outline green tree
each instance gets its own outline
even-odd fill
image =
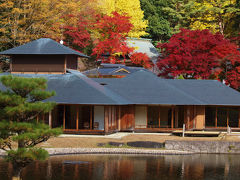
[[[149,24],[148,25],[147,32],[150,34],[147,36],[155,41],[161,41],[163,42],[168,40],[173,34],[177,32],[182,25],[185,17],[184,8],[185,10],[185,1],[183,0],[141,0],[141,8],[143,9],[144,13],[144,18],[148,20]]]
[[[61,133],[61,129],[50,129],[48,125],[44,124],[41,120],[37,123],[36,119],[38,115],[47,113],[53,109],[56,103],[50,102],[41,102],[44,100],[56,94],[53,92],[45,91],[46,87],[46,79],[42,78],[27,78],[12,76],[1,76],[0,81],[6,88],[5,92],[0,90],[0,149],[4,150],[7,154],[6,159],[13,164],[16,176],[19,176],[21,168],[36,160],[45,160],[48,156],[48,152],[44,149],[33,147],[40,143],[48,140],[50,137],[59,135]]]

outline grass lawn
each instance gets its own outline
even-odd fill
[[[39,146],[47,148],[85,148],[93,148],[98,147],[97,144],[100,143],[116,142],[120,142],[125,143],[132,141],[149,141],[160,142],[164,142],[167,140],[177,140],[181,141],[185,140],[194,141],[240,141],[240,136],[234,136],[214,137],[183,137],[175,136],[148,134],[128,134],[130,135],[124,137],[120,139],[107,138],[103,136],[104,137],[83,137],[79,136],[75,137],[58,137],[49,139],[48,141],[40,144]]]

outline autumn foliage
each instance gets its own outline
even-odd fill
[[[134,64],[142,65],[145,67],[150,67],[149,58],[146,54],[140,53],[142,54],[136,53],[134,52],[134,48],[127,46],[126,39],[127,34],[131,30],[133,26],[130,21],[128,16],[122,15],[116,12],[112,12],[112,16],[104,15],[98,15],[97,18],[97,22],[93,25],[93,29],[94,29],[98,30],[99,36],[99,38],[94,41],[95,47],[94,46],[92,55],[95,55],[97,59],[102,59],[103,62],[108,63],[123,63],[127,60],[126,59],[130,57],[131,62]],[[103,55],[108,55],[108,58],[103,58],[102,54]]]
[[[68,19],[68,21],[73,21],[77,18],[76,23],[75,25],[66,25],[61,29],[63,29],[63,33],[65,37],[65,41],[70,42],[71,42],[71,46],[78,46],[80,49],[83,48],[87,47],[90,43],[91,36],[88,30],[89,26],[90,23],[89,23],[88,19],[84,18],[85,17],[80,14],[78,15],[68,15],[63,18]]]
[[[237,46],[226,39],[219,33],[213,34],[208,30],[196,30],[192,30],[180,29],[182,31],[172,36],[168,43],[158,44],[158,46],[161,50],[163,57],[159,59],[158,66],[160,71],[160,75],[169,78],[173,78],[181,75],[185,78],[198,79],[216,79],[223,80],[232,87],[236,88],[240,87],[239,81],[240,73],[240,53],[237,49]]]

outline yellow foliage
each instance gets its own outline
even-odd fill
[[[61,38],[61,27],[63,22],[61,18],[63,15],[70,14],[78,13],[80,6],[80,1],[76,0],[30,0],[24,1],[8,0],[1,4],[0,5],[0,28],[2,33],[1,38],[7,42],[1,42],[2,44],[7,43],[8,45],[13,47],[30,41],[36,39],[43,37],[51,37],[57,39]]]
[[[131,23],[133,24],[133,28],[128,34],[129,37],[134,37],[138,38],[139,37],[148,34],[145,32],[147,25],[147,21],[143,19],[144,15],[144,13],[141,9],[139,0],[98,0],[98,6],[97,6],[103,14],[112,15],[110,14],[114,11],[116,11],[120,14],[125,14],[129,16],[130,18]]]
[[[229,24],[229,22],[231,18],[231,11],[232,10],[228,9],[229,5],[234,5],[236,2],[236,0],[204,0],[200,1],[194,1],[192,9],[195,9],[196,12],[200,12],[198,17],[192,18],[191,21],[190,28],[194,30],[199,29],[199,30],[208,29],[213,33],[220,32],[224,34],[225,27],[228,22]]]

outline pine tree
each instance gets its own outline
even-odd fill
[[[19,173],[20,169],[24,167],[30,163],[36,160],[45,160],[48,156],[48,152],[44,149],[33,147],[40,143],[48,140],[52,136],[56,136],[61,133],[61,129],[50,129],[48,125],[44,124],[41,120],[37,123],[36,119],[38,115],[47,113],[53,109],[56,103],[50,102],[41,102],[44,100],[56,94],[53,92],[45,91],[46,87],[46,79],[42,78],[27,78],[12,76],[1,76],[0,81],[6,88],[5,92],[0,90],[0,149],[4,150],[7,154],[6,159],[12,163],[17,174]],[[14,145],[15,142],[17,145],[17,149]]]

